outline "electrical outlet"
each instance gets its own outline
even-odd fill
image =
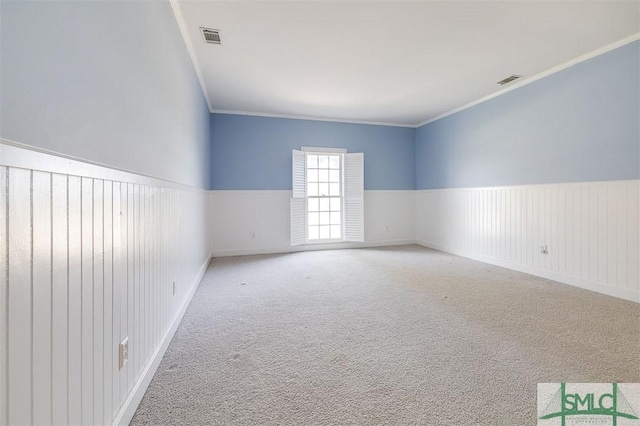
[[[548,250],[547,245],[544,245],[540,247],[540,253],[542,254],[546,254],[544,255],[548,254]]]
[[[125,340],[120,343],[119,348],[119,369],[122,369],[127,362],[128,360],[128,336]]]

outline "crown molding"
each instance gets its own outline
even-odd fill
[[[188,34],[187,26],[182,13],[178,0],[169,0],[172,10],[191,60],[205,99],[210,113],[212,110],[212,106],[201,70],[193,45]]]
[[[432,118],[423,121],[415,125],[416,128],[429,124],[441,119],[495,98],[561,71],[573,66],[611,51],[636,41],[640,39],[640,31],[622,39],[604,46],[546,70],[504,89],[456,108]]]
[[[176,20],[191,59],[210,113],[276,118],[357,124],[397,127],[412,128],[418,128],[495,98],[581,63],[636,41],[640,40],[640,32],[638,32],[553,67],[489,95],[462,105],[446,112],[415,124],[344,119],[310,116],[281,114],[226,110],[213,108],[193,45],[188,34],[187,27],[180,7],[179,0],[169,0]]]
[[[279,118],[301,120],[317,121],[341,123],[371,125],[395,127],[414,128],[417,126],[413,124],[400,123],[384,122],[361,120],[353,120],[333,118],[329,118],[310,116],[278,114],[277,114],[241,111],[221,110],[214,109],[216,110],[211,110],[211,113],[221,114],[238,115],[272,118]]]

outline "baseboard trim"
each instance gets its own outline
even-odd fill
[[[640,303],[640,293],[632,290],[615,287],[606,284],[564,274],[504,260],[484,255],[442,245],[423,240],[416,240],[416,244],[429,248],[494,265],[543,278],[548,279],[580,288],[614,297],[631,301],[636,303]]]
[[[192,299],[204,276],[213,256],[210,254],[200,269],[185,300],[175,316],[170,326],[162,338],[158,346],[148,362],[139,379],[135,384],[122,406],[113,420],[112,425],[121,426],[129,425],[138,407],[152,380],[163,357]]]
[[[248,255],[275,254],[322,250],[348,249],[361,248],[368,248],[390,246],[407,245],[416,244],[416,241],[412,239],[404,239],[400,240],[375,241],[362,243],[346,243],[326,244],[310,245],[291,247],[265,248],[258,248],[223,250],[213,250],[213,257],[245,256]]]

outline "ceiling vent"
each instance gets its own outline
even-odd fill
[[[200,27],[205,43],[214,44],[220,45],[221,43],[220,35],[220,31],[216,29],[212,29],[208,28]]]
[[[509,83],[513,81],[522,77],[521,75],[512,75],[498,82],[497,84],[502,85],[508,84]]]

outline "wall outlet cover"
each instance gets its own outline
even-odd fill
[[[127,337],[120,343],[119,348],[119,369],[122,369],[127,362],[128,360],[128,337]]]

